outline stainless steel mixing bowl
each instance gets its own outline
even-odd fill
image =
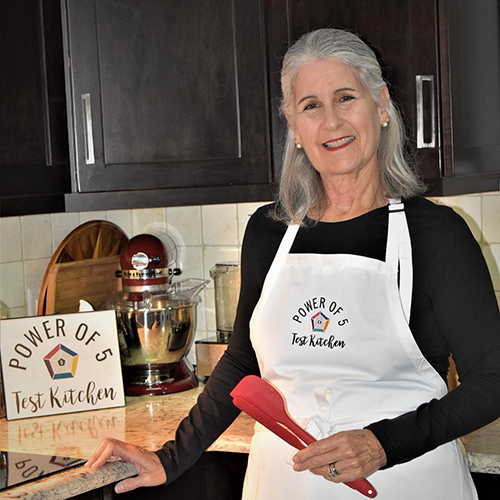
[[[122,363],[126,366],[149,365],[154,364],[173,365],[179,362],[193,345],[196,321],[196,302],[169,299],[162,304],[157,302],[154,308],[138,308],[134,310],[117,310],[118,322],[118,331]]]
[[[194,342],[196,322],[196,307],[200,300],[198,293],[206,286],[207,280],[188,279],[171,286],[163,293],[151,293],[146,291],[142,294],[121,292],[107,303],[107,308],[116,310],[121,362],[125,383],[151,386],[168,383],[173,379],[172,370],[187,354]]]

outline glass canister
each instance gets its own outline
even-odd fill
[[[214,280],[215,292],[215,302],[217,333],[217,340],[221,342],[227,342],[232,332],[239,298],[241,279],[240,264],[236,263],[217,263],[210,271],[210,277]]]

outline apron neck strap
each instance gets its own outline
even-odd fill
[[[409,322],[411,306],[413,283],[413,276],[412,257],[410,237],[405,213],[403,204],[400,199],[389,199],[389,222],[386,255],[386,263],[390,273],[397,274],[399,271],[399,290],[403,309],[407,322]],[[270,268],[266,282],[275,280],[280,269],[285,262],[300,226],[297,224],[290,224],[287,229]]]
[[[290,223],[287,228],[287,229],[272,263],[265,280],[265,286],[269,287],[273,285],[279,273],[281,268],[284,264],[290,251],[297,233],[300,227],[298,224]]]
[[[394,273],[399,273],[399,290],[403,309],[407,322],[409,322],[410,316],[413,282],[413,274],[411,244],[407,221],[404,209],[404,205],[400,199],[389,199],[389,218],[388,233],[386,255],[386,263],[390,271]]]

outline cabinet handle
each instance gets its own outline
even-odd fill
[[[92,115],[91,102],[91,98],[90,93],[85,93],[87,94],[82,94],[83,114],[84,122],[84,134],[85,138],[84,142],[85,146],[85,160],[86,164],[94,164],[95,162],[94,148],[93,131]]]
[[[436,147],[436,107],[435,100],[434,75],[416,75],[416,95],[417,117],[417,148],[419,149]],[[431,95],[431,138],[430,142],[425,142],[424,135],[424,115],[423,92],[424,82],[429,82]]]

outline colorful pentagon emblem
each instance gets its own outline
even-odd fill
[[[59,344],[43,358],[48,371],[52,379],[73,378],[75,376],[79,355],[62,344]]]
[[[325,332],[328,326],[330,321],[328,317],[323,314],[322,312],[318,312],[318,313],[311,317],[313,331],[316,332]]]

